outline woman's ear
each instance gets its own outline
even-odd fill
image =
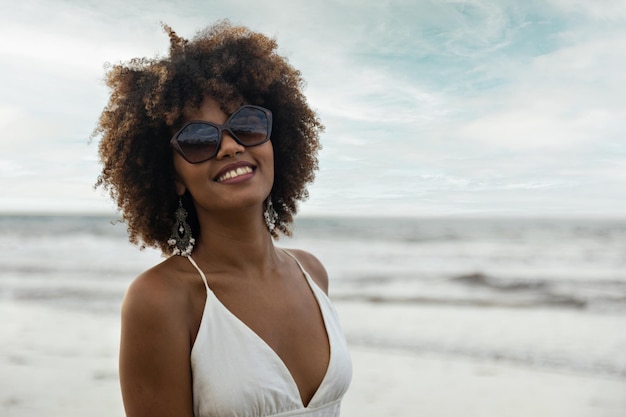
[[[181,197],[185,194],[186,190],[186,188],[184,184],[178,179],[175,179],[175,185],[177,194]]]

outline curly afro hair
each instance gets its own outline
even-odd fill
[[[95,187],[104,187],[115,201],[127,226],[130,243],[159,248],[165,253],[179,199],[176,191],[172,152],[169,142],[172,135],[183,124],[183,110],[189,106],[198,106],[206,95],[218,100],[224,112],[231,113],[244,102],[265,107],[273,112],[272,140],[274,156],[275,178],[271,194],[277,216],[274,238],[278,237],[277,231],[289,236],[298,201],[309,197],[305,186],[313,180],[318,166],[317,153],[320,148],[319,133],[324,129],[314,111],[309,107],[301,90],[304,84],[300,73],[276,52],[276,41],[245,27],[233,26],[227,21],[222,21],[197,33],[191,41],[181,38],[168,25],[162,25],[170,38],[169,56],[163,57],[134,59],[111,67],[106,73],[106,84],[111,90],[110,98],[99,119],[94,135],[101,136],[99,155],[103,167]],[[183,200],[194,235],[199,234],[199,225],[191,199],[187,195]]]

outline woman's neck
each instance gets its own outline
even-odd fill
[[[258,209],[252,210],[241,210],[199,215],[201,235],[195,239],[197,243],[192,255],[196,261],[200,261],[212,269],[235,269],[239,270],[262,269],[270,267],[276,263],[276,253],[272,238]]]

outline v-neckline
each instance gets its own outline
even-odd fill
[[[299,405],[305,410],[313,403],[328,377],[333,358],[333,350],[332,341],[328,331],[328,321],[323,309],[317,292],[314,287],[316,285],[307,272],[296,258],[286,250],[282,250],[295,261],[304,277],[314,297],[316,304],[321,315],[328,343],[329,353],[328,361],[324,375],[311,398],[305,406],[300,389],[291,371],[279,354],[272,348],[270,344],[227,307],[221,301],[209,286],[204,273],[190,256],[188,258],[200,272],[207,291],[207,297],[204,310],[207,308],[209,301],[208,297],[211,296],[217,303],[235,323],[244,329],[244,330],[260,343],[259,344],[264,350],[268,351],[273,360],[277,363],[286,375],[289,381],[291,388],[295,390]],[[203,311],[201,322],[205,319],[204,311]]]
[[[324,384],[328,375],[332,359],[332,348],[331,339],[328,335],[326,323],[326,319],[321,308],[320,308],[328,341],[329,349],[329,357],[324,376],[315,391],[309,402],[305,405],[302,398],[302,394],[293,374],[279,354],[264,339],[242,320],[224,305],[214,293],[209,288],[210,294],[220,307],[226,311],[228,316],[230,317],[247,332],[254,338],[260,342],[259,345],[265,350],[269,352],[271,357],[278,363],[285,373],[289,380],[290,384],[295,391],[300,405],[304,408],[307,408],[314,400]],[[315,298],[319,309],[319,302],[317,299],[317,295],[314,293]]]

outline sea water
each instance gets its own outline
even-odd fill
[[[276,245],[309,250],[322,261],[329,273],[331,298],[348,314],[354,314],[345,325],[349,342],[380,347],[513,362],[533,366],[626,378],[626,220],[594,219],[551,219],[369,218],[302,218],[296,221],[292,238],[281,238]],[[45,304],[53,308],[70,309],[117,315],[124,292],[131,280],[145,269],[164,259],[158,251],[151,249],[139,250],[128,243],[124,224],[108,216],[0,216],[0,300]]]

